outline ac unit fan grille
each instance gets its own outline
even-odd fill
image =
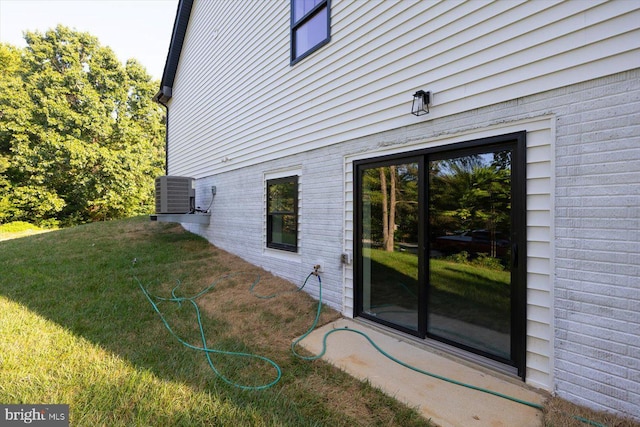
[[[162,176],[157,178],[155,183],[156,195],[156,213],[184,214],[193,212],[195,205],[195,198],[194,179],[189,177],[167,176]]]

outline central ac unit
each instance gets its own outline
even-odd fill
[[[186,214],[195,212],[195,179],[190,177],[170,176],[161,176],[156,178],[155,182],[156,206],[156,213],[161,214]]]

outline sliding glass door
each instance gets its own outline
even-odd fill
[[[432,150],[359,162],[355,165],[357,181],[357,260],[356,314],[418,337],[434,339],[515,367],[524,376],[526,291],[524,267],[525,227],[524,132]]]

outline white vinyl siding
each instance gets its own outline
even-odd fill
[[[555,138],[555,117],[529,124],[527,135],[527,169],[526,173],[527,203],[527,327],[526,353],[527,383],[549,389],[552,381],[553,337],[553,239],[553,166],[553,142]]]
[[[289,64],[289,1],[225,2],[195,0],[170,104],[169,151],[170,174],[200,177],[408,125],[508,100],[637,67],[640,53],[640,2],[554,1],[448,2],[405,1],[361,2],[338,0],[332,1],[332,40],[328,45],[292,68]],[[433,92],[431,113],[419,119],[410,114],[411,94],[419,88]]]

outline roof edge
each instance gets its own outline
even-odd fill
[[[159,91],[152,99],[157,102],[166,103],[172,96],[172,90],[181,53],[186,32],[187,29],[194,0],[180,0],[177,7],[176,16],[173,27],[171,39],[160,85]]]

